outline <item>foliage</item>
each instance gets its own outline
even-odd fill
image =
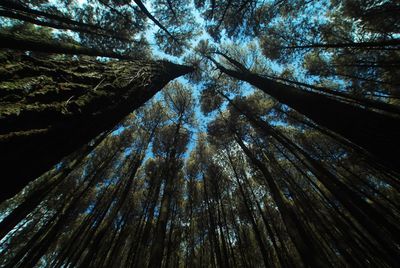
[[[22,140],[9,146],[20,161],[14,171],[35,169],[23,164],[22,152],[36,164],[29,151],[36,137],[60,125],[58,135],[37,141],[54,152],[67,147],[62,161],[25,187],[20,193],[0,205],[0,266],[9,267],[341,267],[396,267],[400,258],[400,209],[400,161],[397,156],[400,152],[399,61],[400,5],[394,1],[356,0],[279,0],[259,1],[255,0],[131,1],[90,0],[86,1],[7,1],[0,3],[1,34],[35,40],[40,44],[69,44],[90,51],[110,52],[95,55],[110,57],[94,59],[80,54],[82,50],[66,51],[64,46],[59,46],[56,54],[45,53],[35,46],[30,46],[29,52],[18,52],[4,42],[0,57],[0,122],[5,127],[0,130],[0,142]],[[62,136],[73,138],[87,136],[76,152],[56,139]],[[154,59],[166,57],[189,66],[183,66]],[[184,74],[189,75],[167,84],[170,80]]]

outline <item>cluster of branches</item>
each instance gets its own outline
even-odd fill
[[[124,47],[121,54],[117,43],[110,42],[144,31],[140,20],[145,16],[161,30],[155,34],[158,44],[170,54],[180,55],[194,33],[184,1],[154,1],[155,8],[149,11],[143,2],[113,1],[103,0],[87,9],[71,8],[72,17],[44,5],[5,1],[0,4],[0,15],[25,22],[0,32],[1,47],[32,52],[28,54],[0,53],[0,125],[0,151],[8,153],[1,161],[3,173],[15,183],[3,193],[0,216],[0,264],[5,267],[111,267],[231,267],[396,267],[400,255],[399,204],[400,145],[398,89],[399,35],[398,4],[389,2],[352,0],[313,3],[305,0],[281,1],[195,1],[194,6],[205,20],[208,33],[218,42],[223,34],[231,38],[254,39],[256,43],[245,48],[200,42],[194,53],[185,59],[196,68],[165,62],[140,59]],[[207,129],[194,136],[196,103],[188,87],[175,82],[164,90],[162,102],[155,101],[133,114],[126,116],[150,99],[171,80],[194,70],[202,88],[201,106],[204,113],[210,115]],[[78,32],[81,40],[68,43],[56,42],[46,28],[32,28],[32,24]],[[106,62],[83,57],[49,56],[42,52],[120,58]],[[124,31],[110,32],[105,25],[122,22],[129,27]],[[66,156],[64,160],[37,179],[32,180]],[[324,19],[308,20],[328,11]],[[12,198],[28,181],[32,181],[24,190]],[[111,131],[125,117],[124,121]]]
[[[83,54],[119,58],[143,57],[143,53],[149,45],[144,32],[148,29],[147,19],[156,25],[160,29],[154,33],[157,40],[156,45],[167,53],[174,55],[182,54],[190,39],[197,34],[194,30],[196,23],[188,24],[193,18],[184,3],[177,2],[173,4],[169,1],[155,1],[154,15],[148,10],[144,2],[135,0],[133,5],[128,1],[121,1],[117,3],[107,0],[89,1],[84,3],[80,6],[73,3],[65,3],[61,1],[52,4],[47,1],[22,3],[15,0],[7,0],[0,3],[0,16],[4,22],[8,22],[11,27],[2,27],[2,32],[14,34],[19,33],[29,37],[39,31],[50,31],[51,35],[43,36],[43,41],[58,41],[53,46],[66,48],[62,43],[82,46],[88,50],[92,50],[91,54],[82,51],[72,51],[76,54]],[[33,46],[39,45],[30,43],[22,44],[24,40],[18,40],[19,46],[16,42],[9,44],[3,43],[12,36],[2,36],[2,47],[17,49],[34,50]],[[56,51],[48,46],[41,48],[50,52],[62,52],[60,48]],[[124,55],[117,55],[122,51]]]

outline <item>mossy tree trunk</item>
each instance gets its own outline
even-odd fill
[[[171,80],[192,71],[191,67],[183,66],[164,61],[112,61],[105,63],[92,60],[70,60],[38,59],[24,56],[19,60],[3,60],[0,66],[0,147],[1,157],[0,161],[2,184],[2,190],[0,194],[0,202],[13,196],[28,183],[56,164],[64,157],[88,142],[102,132],[113,127],[127,115],[150,99]]]

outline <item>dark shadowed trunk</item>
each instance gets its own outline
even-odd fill
[[[38,60],[31,58],[24,58],[21,62],[13,64],[7,64],[0,69],[0,76],[3,80],[0,84],[0,88],[4,88],[0,94],[0,142],[2,178],[7,181],[2,189],[0,202],[12,196],[22,189],[27,183],[48,170],[65,156],[71,153],[104,131],[112,128],[128,114],[145,103],[167,84],[171,80],[192,71],[191,67],[183,66],[164,61],[140,61],[120,62],[74,61]]]
[[[37,186],[17,207],[12,210],[12,212],[2,219],[0,223],[0,240],[8,233],[22,220],[30,213],[44,200],[46,196],[54,190],[75,168],[79,167],[87,156],[98,144],[102,142],[109,132],[104,132],[97,138],[93,144],[88,144],[73,154],[64,161],[68,162],[59,170],[55,168],[42,176],[46,176],[46,181]]]
[[[104,51],[92,48],[85,47],[77,44],[62,42],[55,41],[53,40],[39,39],[36,37],[31,37],[13,34],[4,33],[0,33],[0,48],[4,48],[16,50],[27,51],[36,51],[46,53],[59,53],[73,55],[77,54],[82,55],[95,56],[115,58],[122,59],[130,60],[134,60],[134,58],[128,55],[124,55],[120,54],[110,51]]]
[[[62,23],[65,25],[71,25],[78,26],[82,28],[88,28],[94,30],[100,30],[107,31],[96,25],[88,24],[80,21],[76,21],[67,17],[56,14],[54,14],[39,10],[30,8],[26,5],[22,4],[17,1],[5,0],[1,0],[0,5],[1,9],[10,10],[14,11],[19,14],[24,13],[32,16],[33,17],[39,17],[58,22],[58,23]],[[113,31],[109,31],[110,33]]]
[[[105,37],[118,39],[122,41],[129,42],[135,42],[128,38],[116,35],[111,32],[100,29],[98,30],[94,30],[87,27],[82,27],[71,24],[60,23],[56,23],[53,21],[44,21],[37,19],[35,15],[31,16],[10,10],[0,10],[0,16],[9,18],[16,19],[27,22],[37,25],[49,27],[57,29],[69,30],[77,32],[92,34]]]
[[[373,155],[379,162],[394,170],[400,171],[400,157],[392,157],[393,154],[400,154],[400,140],[400,130],[399,126],[400,122],[399,118],[386,115],[371,111],[346,103],[337,100],[315,92],[307,91],[269,79],[247,71],[240,63],[226,56],[225,57],[241,71],[228,69],[223,66],[211,58],[210,58],[223,73],[238,79],[247,82],[260,89],[280,102],[287,105],[302,114],[311,119],[316,123],[329,129],[341,135],[355,144],[363,148]],[[387,152],[390,147],[392,151],[392,155]]]
[[[239,135],[236,135],[235,140],[249,159],[263,174],[273,198],[277,206],[278,207],[287,230],[301,257],[305,266],[320,267],[330,267],[329,263],[324,262],[323,256],[314,254],[317,250],[311,242],[311,237],[309,237],[302,221],[298,217],[288,203],[282,192],[265,165],[255,157],[255,156],[248,147],[244,144]]]
[[[364,49],[368,48],[373,49],[382,49],[382,50],[394,48],[400,46],[400,40],[398,39],[393,39],[391,40],[373,41],[369,42],[365,42],[343,43],[338,43],[334,44],[324,43],[316,43],[308,45],[289,46],[281,47],[284,49],[297,49],[318,48],[353,48]]]

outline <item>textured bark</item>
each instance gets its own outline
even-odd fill
[[[19,35],[4,33],[0,33],[0,48],[6,48],[15,50],[28,51],[35,51],[47,53],[59,53],[73,55],[82,55],[95,56],[115,58],[122,59],[131,60],[135,60],[134,58],[128,55],[122,55],[117,53],[90,48],[75,44],[71,44],[48,40],[41,40],[35,37],[31,37]]]
[[[49,169],[64,157],[77,149],[105,130],[110,129],[116,125],[128,114],[142,105],[161,89],[171,80],[191,71],[191,67],[173,64],[165,61],[149,62],[144,61],[114,62],[103,63],[89,60],[73,61],[39,60],[31,58],[25,58],[17,63],[6,62],[0,69],[0,76],[3,80],[0,84],[0,142],[2,178],[7,181],[2,189],[0,201],[13,196],[29,182]]]

